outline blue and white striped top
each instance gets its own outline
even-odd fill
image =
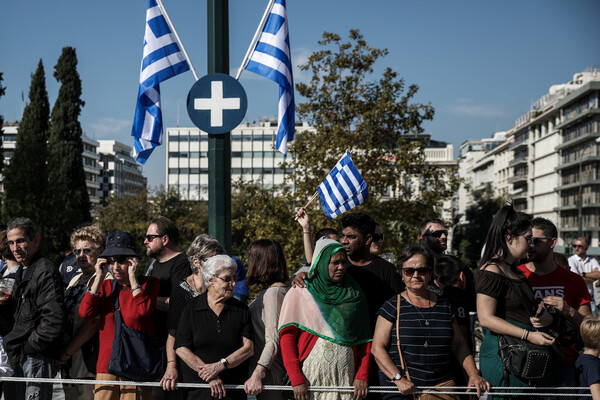
[[[449,363],[451,356],[451,347],[453,339],[453,329],[452,325],[455,315],[450,302],[442,296],[437,296],[437,303],[431,307],[419,308],[414,306],[401,296],[401,303],[399,327],[400,333],[400,343],[411,381],[417,386],[432,386],[450,379],[449,368]],[[391,340],[388,351],[392,359],[399,368],[400,363],[396,341],[397,334],[396,327],[397,296],[394,296],[384,303],[378,312],[380,316],[393,323]]]

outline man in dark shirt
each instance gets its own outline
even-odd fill
[[[419,239],[421,243],[432,255],[436,259],[445,253],[447,246],[448,230],[446,229],[443,221],[437,218],[427,220],[421,225],[419,233]]]
[[[160,282],[159,292],[157,301],[156,322],[155,331],[160,344],[164,349],[167,339],[167,327],[168,305],[172,287],[180,282],[192,273],[187,256],[180,251],[178,245],[179,231],[176,225],[169,219],[163,216],[159,216],[151,221],[144,239],[147,255],[153,258],[146,268],[146,275],[158,278]],[[166,354],[163,367],[166,371],[165,375],[174,379],[178,376],[175,363],[168,361],[177,359],[173,351],[173,354]],[[160,388],[153,388],[153,399],[159,399],[163,397]]]

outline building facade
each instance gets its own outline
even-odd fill
[[[132,148],[115,140],[98,140],[98,151],[100,158],[100,164],[102,168],[101,185],[99,192],[102,205],[107,203],[106,202],[109,197],[120,199],[124,197],[135,195],[141,191],[146,189],[147,184],[147,180],[142,174],[142,168],[131,155]]]

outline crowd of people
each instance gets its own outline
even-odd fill
[[[494,216],[478,266],[468,266],[447,251],[448,230],[440,219],[425,220],[418,233],[419,242],[405,246],[394,265],[382,257],[385,235],[383,227],[363,212],[345,213],[339,220],[339,231],[328,227],[313,234],[310,217],[304,208],[295,215],[304,236],[304,265],[291,276],[281,244],[272,239],[258,239],[251,244],[246,255],[247,270],[238,258],[228,255],[216,238],[200,233],[184,254],[179,247],[179,229],[170,219],[160,216],[150,221],[143,244],[151,262],[142,267],[136,241],[129,232],[115,231],[107,235],[95,224],[78,227],[71,235],[72,254],[58,268],[39,252],[41,239],[31,219],[15,218],[0,233],[0,254],[3,260],[0,284],[0,376],[26,377],[26,381],[2,380],[4,399],[52,399],[53,385],[38,378],[70,378],[94,381],[89,384],[63,383],[65,400],[170,399],[246,399],[249,394],[261,400],[416,399],[464,399],[509,386],[518,397],[520,387],[584,387],[579,391],[600,400],[600,320],[595,314],[594,291],[600,292],[600,265],[587,254],[589,242],[585,237],[575,240],[575,254],[564,262],[556,252],[557,228],[549,219],[528,216],[507,205]],[[533,353],[547,357],[534,376],[522,373],[506,355],[505,341],[535,346]],[[479,347],[475,339],[475,315],[485,335]],[[248,305],[249,285],[259,286],[260,293]],[[386,386],[386,394],[371,393],[369,386]],[[264,385],[291,386],[291,390],[266,390]],[[158,382],[154,386],[136,385],[130,381]],[[182,388],[181,383],[209,385]]]

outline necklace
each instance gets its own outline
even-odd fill
[[[428,340],[430,336],[430,332],[429,327],[430,324],[427,318],[425,318],[425,317],[421,311],[420,307],[413,303],[412,299],[410,297],[409,292],[410,291],[406,290],[406,295],[410,303],[417,311],[420,315],[425,324],[428,328],[428,336],[425,340],[424,345],[425,348],[428,348],[429,346]],[[428,309],[431,308],[431,304],[430,295],[428,291],[427,290],[428,308]],[[419,323],[422,327],[420,320]]]

